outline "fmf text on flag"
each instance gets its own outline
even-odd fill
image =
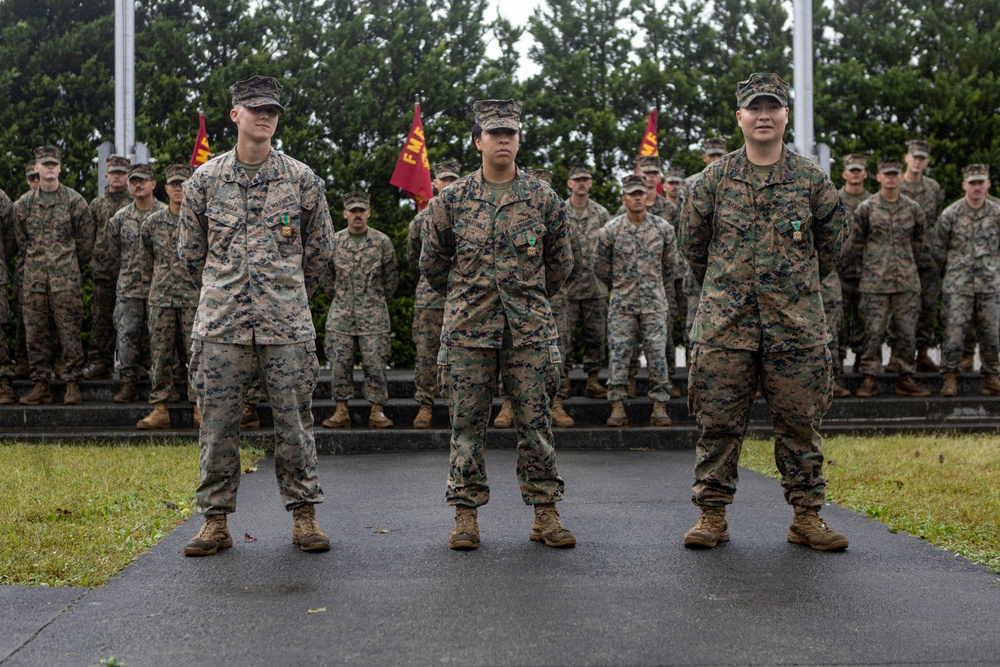
[[[206,162],[210,153],[210,149],[206,129],[204,114],[199,114],[199,129],[195,143],[190,163],[193,166],[198,166]]]
[[[420,115],[420,104],[414,104],[414,116],[409,133],[390,180],[390,184],[399,188],[412,197],[420,211],[426,208],[428,201],[433,195],[429,162]]]

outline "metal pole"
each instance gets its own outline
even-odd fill
[[[812,0],[794,0],[793,68],[794,108],[794,147],[800,153],[815,160],[813,101],[813,55],[812,32]]]
[[[124,24],[123,0],[116,0],[115,5],[115,61],[114,65],[115,79],[115,154],[126,155],[125,144],[125,133],[124,110],[125,106],[124,89],[124,42],[123,38]]]
[[[115,153],[130,157],[134,156],[135,133],[135,121],[134,40],[135,34],[134,11],[134,0],[116,0],[115,7]]]

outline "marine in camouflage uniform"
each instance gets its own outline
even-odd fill
[[[8,349],[6,326],[10,321],[10,305],[7,297],[8,291],[8,277],[7,266],[13,259],[15,241],[13,239],[13,204],[4,191],[0,189],[0,404],[11,404],[16,402],[16,396],[12,382],[14,375],[14,366]]]
[[[426,210],[419,212],[409,226],[407,241],[407,260],[419,277],[414,302],[414,312],[412,326],[412,337],[415,343],[416,353],[414,377],[415,391],[414,397],[420,408],[412,426],[419,429],[431,428],[434,394],[437,389],[437,355],[440,348],[440,338],[445,302],[444,297],[433,290],[419,269],[419,260],[422,246],[421,235],[428,216]],[[440,192],[460,177],[461,166],[457,161],[447,160],[435,164],[435,176],[432,183],[436,192]]]
[[[609,324],[610,358],[608,397],[612,405],[612,413],[606,424],[617,427],[628,425],[623,402],[627,395],[628,365],[640,344],[646,356],[649,370],[649,397],[653,402],[651,426],[669,426],[671,421],[665,410],[665,403],[669,398],[670,379],[667,370],[665,351],[671,348],[671,333],[667,325],[667,285],[672,285],[673,277],[680,271],[675,229],[662,218],[647,213],[643,205],[648,186],[642,177],[634,174],[623,179],[623,198],[628,212],[611,220],[600,232],[593,256],[594,274],[610,288]]]
[[[554,503],[563,498],[564,482],[557,472],[550,409],[558,387],[561,360],[558,347],[558,334],[548,298],[558,292],[574,267],[565,203],[547,186],[516,168],[515,159],[520,140],[520,101],[485,100],[473,105],[477,123],[471,135],[482,158],[482,168],[460,179],[431,201],[419,267],[433,289],[447,297],[439,356],[440,384],[449,394],[452,430],[447,502],[456,507],[456,524],[448,543],[454,549],[475,549],[480,541],[475,509],[489,501],[489,488],[484,463],[486,431],[498,375],[513,406],[518,439],[517,475],[524,503],[535,506],[535,519],[529,538],[556,547],[576,545],[574,536],[561,525]]]
[[[153,196],[156,183],[151,164],[138,164],[130,167],[128,181],[134,200],[115,214],[108,223],[106,232],[109,256],[119,258],[120,266],[116,288],[116,302],[114,314],[121,385],[112,400],[117,403],[133,402],[139,399],[137,386],[143,347],[148,347],[147,301],[150,289],[150,275],[143,271],[143,260],[141,230],[143,223],[150,216],[168,207]]]
[[[1000,395],[1000,327],[1000,311],[996,297],[1000,286],[1000,205],[987,199],[990,185],[988,164],[970,164],[963,169],[963,188],[965,196],[945,209],[931,234],[930,249],[938,264],[945,267],[943,290],[946,296],[945,337],[941,368],[944,375],[942,396],[957,395],[957,373],[967,332],[975,325],[977,329],[982,361],[983,384],[981,392],[985,395]]]
[[[839,356],[833,359],[841,372],[848,345],[854,350],[856,357],[854,372],[859,372],[861,355],[865,337],[865,328],[860,309],[861,292],[859,288],[861,277],[861,266],[852,259],[853,253],[846,253],[837,268],[841,286],[843,313],[838,325],[828,319],[832,332],[835,325],[839,330],[838,340]],[[859,154],[849,154],[844,157],[844,169],[842,174],[846,184],[838,191],[847,211],[849,221],[852,221],[854,212],[861,203],[872,196],[863,186],[868,176],[867,167],[867,156]],[[848,317],[851,323],[849,329],[846,321]]]
[[[343,197],[344,216],[349,225],[334,235],[334,251],[324,289],[330,301],[326,322],[325,340],[326,354],[331,366],[332,395],[336,403],[335,413],[322,424],[330,428],[346,428],[351,425],[347,401],[353,397],[353,371],[356,346],[360,352],[365,379],[363,392],[365,399],[372,403],[368,427],[389,428],[394,425],[384,414],[384,406],[388,398],[386,367],[391,358],[390,324],[388,301],[399,285],[394,246],[386,234],[369,227],[370,205],[368,194],[361,192],[351,192]]]
[[[688,393],[699,434],[692,501],[703,511],[697,524],[684,535],[685,546],[710,548],[730,539],[724,510],[736,494],[738,461],[758,381],[770,409],[775,441],[775,457],[786,501],[795,509],[787,540],[822,550],[847,548],[847,537],[829,528],[817,515],[825,499],[822,442],[818,429],[830,402],[833,363],[827,345],[830,337],[823,310],[820,282],[832,271],[849,237],[844,209],[834,186],[819,166],[788,149],[781,140],[788,120],[788,85],[775,74],[756,73],[737,85],[738,120],[746,145],[708,166],[683,203],[681,245],[696,279],[705,286],[691,333],[693,348]]]
[[[914,380],[914,338],[919,308],[920,288],[919,269],[934,263],[926,248],[927,228],[925,214],[917,202],[900,193],[902,163],[898,160],[889,158],[879,162],[880,192],[858,206],[853,215],[852,260],[862,267],[860,308],[866,327],[866,336],[860,371],[866,376],[855,394],[860,397],[871,397],[877,394],[875,376],[881,372],[882,340],[890,313],[893,320],[896,333],[892,338],[900,375],[896,386],[896,394],[908,396],[928,396],[929,392]]]
[[[575,164],[570,166],[567,183],[571,195],[567,200],[568,219],[574,238],[580,246],[580,256],[575,259],[575,270],[564,288],[569,302],[568,327],[571,333],[579,322],[584,338],[584,350],[583,365],[588,377],[584,395],[593,398],[607,398],[607,390],[599,382],[598,375],[606,360],[608,289],[594,273],[593,256],[600,231],[610,218],[607,209],[591,199],[588,194],[593,182],[591,168],[585,164]]]
[[[83,353],[80,329],[83,317],[81,269],[90,261],[93,249],[94,221],[86,202],[78,192],[59,183],[61,151],[55,146],[42,146],[35,151],[41,177],[40,187],[18,200],[14,206],[16,242],[23,261],[22,312],[25,319],[27,347],[33,389],[19,400],[22,404],[33,405],[53,401],[48,379],[51,375],[49,318],[53,317],[61,347],[67,385],[64,403],[75,404],[82,401],[78,383],[82,376]]]
[[[282,503],[294,516],[293,543],[308,551],[328,551],[330,542],[316,524],[314,504],[322,502],[313,432],[312,397],[319,371],[309,299],[329,267],[333,246],[333,230],[322,180],[306,165],[273,149],[270,143],[283,108],[278,102],[281,86],[273,77],[256,76],[233,85],[231,118],[238,128],[237,147],[201,166],[184,185],[177,252],[190,278],[202,288],[192,334],[192,354],[189,370],[202,416],[200,431],[200,483],[196,494],[197,508],[207,516],[201,532],[185,546],[185,555],[208,555],[232,545],[225,514],[235,511],[240,472],[239,429],[247,392],[262,377],[273,413],[275,466]]]
[[[165,187],[169,200],[169,207],[152,213],[142,222],[140,233],[141,273],[149,277],[148,304],[149,332],[152,364],[149,400],[154,410],[136,424],[139,429],[169,428],[172,424],[165,404],[179,399],[173,385],[179,360],[181,366],[186,367],[191,348],[191,333],[199,299],[198,285],[191,279],[177,254],[180,209],[183,199],[183,183],[194,173],[190,165],[173,164],[166,167]],[[189,378],[187,396],[189,401],[196,402],[196,395]],[[195,422],[200,422],[200,416],[195,413]]]
[[[926,230],[929,235],[936,224],[944,202],[944,193],[937,181],[923,173],[928,164],[931,150],[930,142],[922,140],[909,141],[907,152],[904,158],[906,166],[900,188],[902,194],[916,201],[923,211],[926,219]],[[916,370],[924,372],[938,372],[938,367],[928,355],[928,348],[935,346],[935,325],[937,321],[939,304],[941,300],[942,272],[933,260],[929,258],[927,264],[919,268],[920,288],[920,308],[915,337],[916,353]],[[892,327],[892,336],[899,330]]]
[[[15,371],[15,378],[28,378],[30,374],[30,367],[28,363],[24,319],[21,307],[22,300],[23,262],[22,254],[17,246],[12,216],[10,226],[4,230],[4,241],[7,254],[13,256],[13,260],[8,260],[9,273],[12,277],[13,289],[13,302],[12,306],[13,314],[17,321],[15,335],[14,359],[16,360]],[[29,190],[21,195],[26,196],[37,189],[40,181],[36,160],[32,158],[25,165],[25,175]],[[51,323],[50,329],[54,329],[54,323]]]
[[[113,367],[116,342],[116,332],[114,321],[118,277],[121,265],[121,257],[110,255],[111,249],[107,237],[107,225],[114,214],[132,202],[132,195],[127,184],[128,174],[131,164],[127,157],[112,155],[107,158],[105,179],[109,182],[103,194],[91,201],[90,208],[96,227],[94,254],[90,266],[90,275],[93,285],[90,302],[91,318],[91,334],[88,352],[89,364],[84,373],[84,378],[89,380],[110,378]]]
[[[690,342],[687,323],[688,319],[688,296],[685,291],[685,278],[691,273],[682,255],[678,255],[680,263],[679,271],[674,277],[670,301],[674,308],[672,319],[668,324],[672,332],[675,321],[678,325],[682,333],[682,340],[685,351],[685,361],[690,356]],[[678,168],[672,167],[664,171],[664,179],[663,183],[664,197],[679,209],[682,201],[682,192],[684,188],[684,172]]]

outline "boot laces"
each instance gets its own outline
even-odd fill
[[[456,511],[456,532],[459,534],[473,534],[476,530],[476,515],[474,511],[460,509]]]
[[[696,525],[696,529],[714,532],[722,530],[726,522],[723,511],[718,509],[704,509]]]
[[[319,528],[314,512],[310,512],[311,507],[308,508],[301,506],[293,510],[293,517],[295,524],[299,527],[300,531],[303,535],[314,535],[319,533]]]

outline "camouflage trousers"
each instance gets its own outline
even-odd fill
[[[114,312],[116,307],[116,280],[95,272],[92,263],[93,288],[90,301],[91,321],[91,335],[89,343],[88,359],[91,364],[102,363],[113,369],[115,348],[117,340],[116,336]]]
[[[569,356],[572,351],[572,333],[570,315],[570,304],[566,291],[561,291],[554,296],[550,298],[550,304],[557,327],[559,337],[558,346],[560,357],[562,361],[560,365],[560,381],[556,395],[561,398],[566,399],[570,397],[570,386],[569,375],[570,361]]]
[[[71,382],[77,382],[82,378],[83,352],[81,337],[81,323],[84,316],[81,291],[69,289],[52,292],[23,291],[22,314],[25,320],[26,342],[29,365],[31,369],[31,379],[36,382],[49,380],[52,373],[50,319],[54,320],[56,331],[62,351],[61,355],[64,368],[64,379]]]
[[[354,395],[353,379],[356,345],[361,357],[364,375],[363,396],[369,402],[384,405],[388,399],[386,367],[391,357],[391,346],[389,334],[353,335],[328,330],[325,339],[326,354],[331,367],[332,399],[337,400],[350,400]]]
[[[9,304],[6,293],[6,285],[0,285],[0,378],[7,379],[13,378],[14,374],[14,365],[8,348],[6,325],[11,321],[11,313]],[[0,270],[5,270],[1,266]]]
[[[144,347],[149,348],[149,332],[147,316],[147,300],[143,299],[119,297],[116,303],[114,311],[114,321],[117,332],[117,347],[119,363],[119,372],[122,380],[136,382],[139,375],[139,367],[143,356],[142,351]]]
[[[863,347],[866,334],[865,326],[860,307],[861,300],[860,283],[860,277],[856,279],[844,279],[841,275],[842,316],[839,321],[838,344],[840,361],[846,357],[846,353],[848,346],[860,357]],[[833,326],[828,318],[828,322],[832,332]]]
[[[412,326],[412,337],[415,344],[416,352],[414,378],[415,390],[414,398],[418,404],[433,404],[434,394],[437,388],[437,356],[441,345],[440,340],[444,309],[414,308],[414,314]]]
[[[840,279],[834,274],[830,274],[821,284],[821,294],[827,326],[831,334],[831,341],[828,345],[834,364],[834,379],[838,381],[842,374],[842,358],[840,354],[840,331],[843,320],[843,303]]]
[[[177,360],[182,364],[187,364],[192,341],[191,336],[195,314],[197,310],[197,306],[175,308],[149,305],[149,330],[151,354],[151,387],[149,397],[149,403],[166,403],[173,387]],[[188,374],[188,400],[194,402],[195,394]]]
[[[505,393],[512,403],[517,434],[517,476],[523,500],[528,505],[552,503],[562,500],[565,485],[557,471],[550,410],[560,379],[560,359],[558,349],[554,342],[547,347],[512,347],[508,332],[502,349],[442,346],[438,358],[440,386],[448,391],[452,433],[450,447],[450,467],[446,493],[447,504],[477,507],[488,503],[490,493],[484,459],[486,436],[498,374],[501,378]]]
[[[947,294],[945,301],[945,330],[941,368],[942,372],[956,372],[965,348],[969,330],[977,329],[980,348],[981,370],[982,374],[997,374],[1000,370],[1000,310],[998,306],[996,293],[957,294]]]
[[[775,460],[780,474],[786,502],[795,506],[820,508],[825,498],[825,481],[822,475],[823,458],[821,437],[818,430],[831,401],[832,387],[832,356],[825,346],[789,351],[768,353],[712,347],[694,343],[688,390],[689,409],[696,418],[699,438],[696,449],[695,479],[692,500],[698,506],[721,506],[732,503],[738,482],[738,463],[758,383],[769,406],[775,440]]]
[[[669,323],[672,331],[674,320],[678,321],[683,333],[681,341],[686,349],[690,348],[689,330],[686,326],[688,315],[688,299],[684,289],[684,280],[681,278],[673,281],[672,311]],[[673,368],[670,361],[671,357],[668,350],[668,367]]]
[[[915,334],[915,347],[933,347],[935,343],[935,327],[938,317],[938,310],[942,292],[942,276],[935,266],[934,270],[920,271],[920,278],[921,288],[920,295],[919,318],[916,325]]]
[[[649,380],[649,398],[655,402],[667,402],[671,385],[666,362],[666,349],[672,349],[672,337],[667,327],[667,312],[635,314],[620,314],[612,311],[609,318],[610,369],[608,383],[608,399],[612,401],[627,399],[627,385],[630,374],[630,366],[638,357],[640,346],[646,357]]]
[[[860,370],[864,375],[878,375],[882,369],[882,342],[889,317],[892,317],[895,334],[890,336],[890,345],[894,354],[898,361],[900,375],[912,375],[915,371],[915,330],[920,311],[920,294],[914,291],[887,294],[877,293],[862,293],[860,308],[863,319],[866,325],[866,336],[861,359]]]
[[[196,494],[197,508],[206,515],[235,512],[240,475],[240,423],[248,391],[260,375],[266,386],[274,421],[274,455],[276,475],[283,504],[288,511],[301,504],[323,502],[323,496],[317,473],[318,464],[313,431],[312,398],[319,371],[314,342],[284,345],[235,345],[193,339],[189,369],[191,383],[195,388],[202,419],[199,435],[200,447],[200,482]]]
[[[569,300],[569,320],[568,324],[570,335],[568,350],[572,350],[572,332],[579,322],[585,344],[583,362],[584,371],[588,373],[600,371],[606,362],[606,349],[608,302],[606,298],[597,298],[581,300]]]

